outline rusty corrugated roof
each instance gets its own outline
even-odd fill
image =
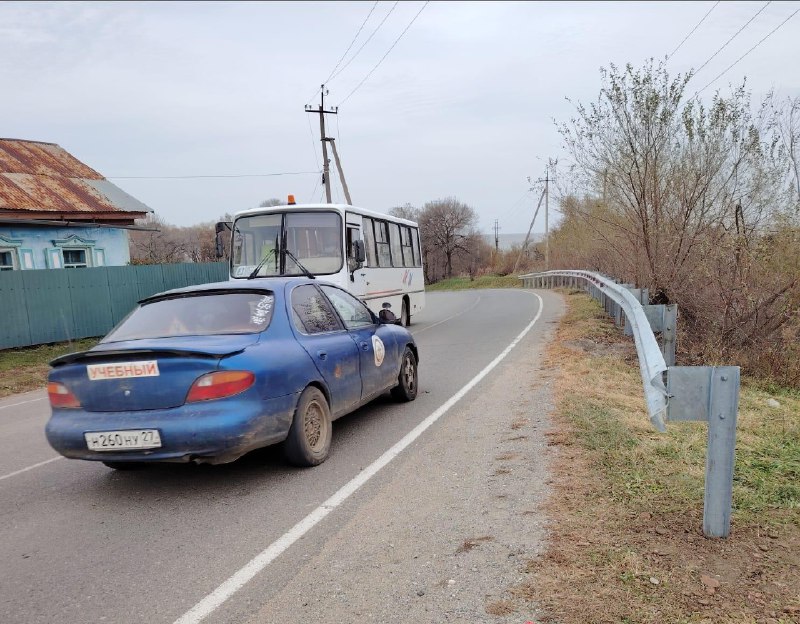
[[[73,218],[91,218],[93,214],[119,213],[120,218],[138,218],[151,210],[146,206],[106,180],[98,173],[75,158],[56,144],[12,139],[0,139],[0,211],[19,211],[20,218],[25,218],[25,213],[35,212],[72,213]]]

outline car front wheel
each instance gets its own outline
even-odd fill
[[[404,402],[412,401],[416,398],[418,390],[418,373],[417,360],[411,348],[407,346],[404,352],[401,364],[400,372],[398,378],[398,385],[392,389],[391,394],[396,400]]]
[[[319,465],[328,457],[332,436],[332,426],[329,406],[323,393],[317,387],[309,386],[302,393],[297,406],[289,433],[284,445],[284,452],[288,461],[296,466],[307,467]]]

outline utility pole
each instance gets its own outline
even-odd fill
[[[494,224],[494,230],[495,248],[495,252],[499,254],[499,223],[498,219],[495,219]]]
[[[328,138],[325,140],[330,142],[332,148],[336,166],[343,189],[346,201],[348,205],[352,205],[351,195],[350,197],[349,189],[344,176],[343,170],[334,139],[332,138]]]
[[[549,180],[549,164],[546,168],[545,183],[545,270],[549,270]]]
[[[323,161],[323,182],[325,186],[326,198],[327,203],[332,203],[327,144],[328,140],[333,140],[326,137],[325,122],[325,114],[338,114],[338,107],[333,109],[325,110],[324,105],[324,98],[328,91],[323,83],[321,86],[321,101],[319,107],[316,109],[309,105],[305,107],[306,112],[311,113],[319,114],[320,122],[320,133],[322,145]]]
[[[522,247],[519,254],[514,266],[512,273],[516,273],[517,268],[521,259],[523,253],[527,252],[527,247],[530,237],[531,232],[534,226],[535,221],[544,198],[544,192],[543,192],[539,199],[533,218],[531,222]]]

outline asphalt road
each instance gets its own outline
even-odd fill
[[[428,294],[426,309],[412,320],[420,351],[420,396],[410,404],[396,404],[387,396],[335,422],[332,455],[322,466],[304,470],[287,467],[277,446],[254,453],[232,464],[219,466],[163,465],[132,473],[115,472],[97,463],[58,459],[42,434],[50,410],[42,391],[0,399],[0,622],[176,622],[200,602],[296,525],[436,411],[502,353],[539,314],[539,298],[529,291],[491,290]],[[306,564],[391,483],[398,461],[408,470],[432,470],[419,450],[425,440],[434,440],[446,429],[437,422],[340,506],[331,511],[270,562],[258,569],[247,583],[204,611],[209,622],[242,622],[264,609],[285,587],[303,575],[314,581],[313,571]],[[557,296],[542,292],[545,313],[512,353],[519,359],[546,334],[549,306],[558,307]],[[497,367],[452,405],[456,406],[474,403],[503,367]],[[441,424],[451,418],[450,410],[441,414]],[[492,404],[501,413],[505,405]]]

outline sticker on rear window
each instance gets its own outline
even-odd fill
[[[159,376],[160,374],[157,361],[140,361],[136,362],[128,362],[109,364],[87,365],[87,373],[90,380],[102,380],[137,377],[146,377]]]
[[[261,300],[257,302],[251,315],[251,324],[259,326],[264,325],[270,317],[273,302],[273,298],[269,295],[265,295]]]

